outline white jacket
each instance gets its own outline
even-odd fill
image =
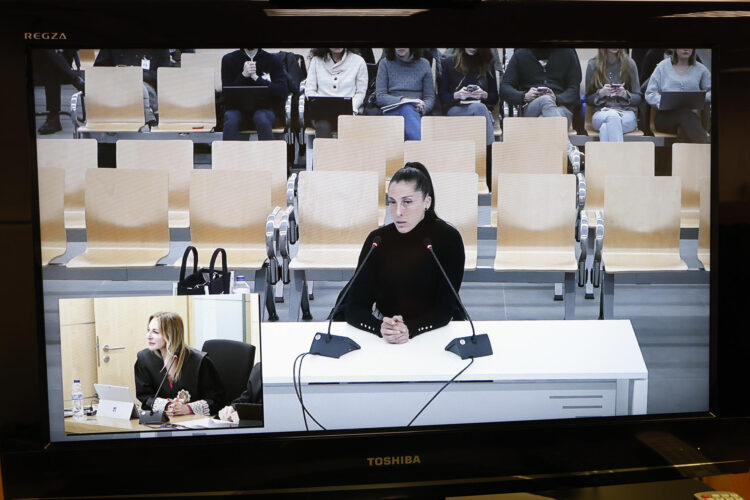
[[[310,96],[345,97],[352,97],[353,112],[361,112],[368,84],[368,74],[366,64],[362,57],[346,49],[343,59],[336,64],[329,55],[324,58],[314,57],[310,60],[305,88],[305,95]]]

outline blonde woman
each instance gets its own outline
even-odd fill
[[[170,416],[188,415],[192,414],[208,416],[217,413],[224,404],[224,390],[215,366],[205,353],[185,345],[184,324],[182,319],[178,314],[170,312],[156,312],[149,317],[146,337],[148,347],[138,352],[134,370],[135,375],[136,395],[145,410],[163,411]],[[169,369],[166,380],[160,383]]]
[[[625,49],[608,48],[598,50],[597,56],[589,60],[585,76],[586,101],[588,106],[593,106],[595,110],[592,117],[592,124],[595,130],[599,131],[601,142],[623,142],[623,135],[636,129],[636,110],[641,101],[638,73],[635,62],[629,57]]]

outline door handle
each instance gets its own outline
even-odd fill
[[[115,350],[122,350],[126,349],[126,346],[114,346],[104,345],[102,349],[105,352],[107,352]]]

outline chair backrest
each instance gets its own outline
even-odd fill
[[[681,179],[682,197],[682,208],[681,227],[697,227],[699,218],[701,181],[706,179],[710,185],[711,162],[710,155],[710,144],[700,144],[674,143],[672,147],[672,175]]]
[[[431,174],[440,172],[445,173],[475,173],[476,166],[475,159],[476,154],[474,141],[466,140],[423,140],[419,141],[406,141],[404,145],[404,163],[416,161],[424,164]]]
[[[298,181],[299,243],[308,246],[344,245],[359,249],[367,236],[378,224],[378,189],[382,187],[378,183],[378,174],[374,172],[354,172],[340,171],[334,172],[302,171]]]
[[[188,196],[190,180],[190,173],[193,169],[193,144],[191,140],[118,140],[116,144],[116,164],[118,169],[159,170],[169,172],[169,218],[171,227],[189,227],[188,206]]]
[[[385,178],[386,155],[381,145],[383,140],[375,139],[335,139],[321,138],[313,141],[313,171],[372,171],[378,173],[378,203],[380,208],[385,209]]]
[[[679,253],[680,231],[680,182],[678,178],[663,176],[633,176],[613,175],[606,178],[605,183],[604,210],[605,234],[604,246],[607,252],[627,253],[632,252],[637,253],[645,251],[653,253]]]
[[[125,123],[144,124],[143,89],[143,70],[139,67],[93,67],[86,72],[86,87],[85,92],[87,116],[87,123]]]
[[[247,387],[255,357],[255,346],[242,342],[223,339],[212,339],[204,342],[201,350],[206,353],[212,361],[216,368],[225,391],[225,403],[229,403],[241,395]]]
[[[475,171],[481,180],[486,179],[486,153],[487,129],[486,118],[479,116],[424,116],[421,121],[421,139],[430,141],[439,140],[471,140],[475,146]]]
[[[606,178],[613,175],[655,176],[655,151],[653,142],[625,142],[621,143],[607,142],[597,142],[591,141],[586,144],[585,152],[586,156],[586,182],[587,186],[586,199],[586,209],[590,211],[602,209],[604,205],[604,190]]]
[[[338,120],[338,139],[382,139],[381,146],[386,158],[386,177],[389,178],[404,165],[404,121],[402,116],[367,116],[339,115]]]
[[[212,146],[212,170],[240,170],[253,172],[266,171],[270,173],[270,184],[265,186],[270,189],[271,196],[269,208],[275,206],[286,207],[287,155],[286,142],[281,140],[272,140],[268,141],[213,141]]]
[[[191,171],[190,195],[191,239],[194,246],[233,249],[242,249],[260,245],[265,247],[265,222],[271,208],[271,194],[268,188],[271,181],[271,173],[263,171],[256,172],[227,170],[210,170],[203,169]]]
[[[85,208],[88,248],[101,248],[134,247],[146,249],[162,249],[169,246],[168,203],[169,176],[166,171],[148,170],[91,169],[86,172]]]
[[[478,211],[477,207],[478,195],[478,175],[474,172],[469,173],[461,172],[444,173],[440,172],[432,172],[431,177],[436,199],[436,211],[438,216],[455,227],[461,235],[467,254],[469,249],[477,250],[477,233]]]
[[[710,241],[711,219],[711,185],[709,177],[704,177],[699,179],[700,189],[699,188],[700,198],[699,225],[698,246],[698,256],[704,265],[706,270],[710,270]]]
[[[567,120],[563,117],[510,117],[503,120],[503,142],[517,144],[521,147],[527,147],[529,151],[533,148],[550,148],[559,154],[560,168],[556,173],[567,173],[567,157],[568,129]]]
[[[214,86],[215,92],[221,92],[222,88],[221,75],[221,61],[224,55],[237,49],[196,49],[196,53],[183,53],[181,56],[181,68],[205,67],[214,69]]]
[[[499,194],[497,251],[512,251],[519,252],[543,249],[557,251],[572,251],[575,247],[576,193],[576,180],[573,174],[513,174],[498,174],[497,189]]]
[[[205,124],[205,130],[208,131],[216,125],[216,113],[213,68],[203,67],[182,68],[160,67],[157,71],[159,115],[160,124],[174,123]]]
[[[39,206],[40,228],[42,251],[42,265],[46,265],[51,259],[65,252],[66,244],[66,234],[64,222],[64,210],[65,170],[61,168],[39,168],[38,174],[39,186]]]
[[[85,173],[87,169],[97,168],[98,159],[97,154],[97,139],[37,139],[37,164],[39,168],[61,168],[65,170],[65,195],[66,227],[84,227],[83,215],[84,203]],[[80,214],[78,224],[73,221],[73,211]]]
[[[251,398],[250,403],[263,403],[263,395],[262,362],[259,362],[251,369],[250,376],[249,386],[251,390]]]

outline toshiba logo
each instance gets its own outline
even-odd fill
[[[67,35],[63,32],[24,32],[24,40],[67,40]]]
[[[397,456],[375,457],[367,457],[368,465],[371,466],[381,466],[404,465],[421,464],[420,458],[417,454],[413,456]]]

